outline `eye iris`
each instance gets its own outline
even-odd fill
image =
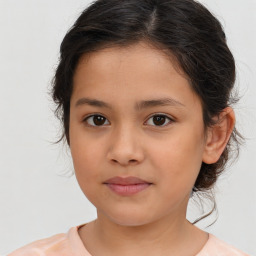
[[[93,118],[93,122],[97,125],[103,125],[104,123],[105,118],[101,116],[96,116],[96,114]]]
[[[165,122],[165,117],[163,116],[154,116],[153,119],[154,124],[159,125],[163,125]]]
[[[160,126],[164,124],[165,122],[166,117],[161,115],[157,115],[159,116],[153,116],[153,120],[154,124],[159,125],[160,125]],[[100,126],[104,124],[105,120],[105,118],[101,116],[97,115],[94,115],[93,117],[93,121],[96,126]]]

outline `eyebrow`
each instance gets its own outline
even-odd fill
[[[174,99],[170,98],[160,98],[162,99],[157,99],[145,100],[138,102],[136,102],[135,106],[135,110],[139,111],[143,109],[149,108],[157,106],[185,106],[185,105],[178,101]],[[88,105],[103,108],[113,109],[112,105],[103,101],[95,99],[89,98],[82,98],[78,100],[75,105],[77,107],[83,105]]]

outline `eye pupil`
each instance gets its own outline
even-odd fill
[[[100,115],[91,115],[89,118],[86,118],[86,123],[87,121],[87,119],[91,119],[91,121],[90,122],[94,123],[89,125],[91,126],[103,126],[106,120],[106,118]],[[172,120],[164,115],[155,115],[150,118],[152,120],[153,120],[154,125],[157,126],[164,126],[165,124],[166,118]]]
[[[163,125],[165,122],[165,117],[163,116],[155,116],[154,115],[153,120],[156,125]]]
[[[104,123],[105,118],[104,117],[95,115],[93,119],[93,122],[97,125],[103,125]]]

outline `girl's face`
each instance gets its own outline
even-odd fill
[[[70,114],[70,145],[76,176],[79,184],[86,197],[97,207],[98,218],[102,217],[118,224],[130,226],[142,225],[170,216],[178,216],[185,218],[189,196],[199,172],[204,156],[206,142],[202,114],[202,107],[199,98],[192,90],[186,78],[174,68],[173,63],[161,52],[142,42],[126,48],[110,48],[86,55],[80,60],[74,76],[74,87],[71,99]],[[111,184],[117,190],[124,189],[120,192],[115,192],[106,181],[116,176],[123,177],[133,176],[144,180],[148,184],[124,186]],[[144,189],[136,193],[132,190],[139,187]]]

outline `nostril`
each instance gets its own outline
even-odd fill
[[[128,164],[130,164],[128,163],[132,164],[137,162],[137,160],[133,159],[132,159],[127,162],[125,163]],[[121,163],[121,162],[115,159],[112,159],[112,162],[117,163]]]

